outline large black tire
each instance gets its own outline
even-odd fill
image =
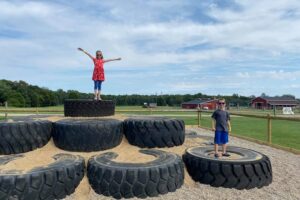
[[[151,117],[145,118],[129,118],[124,121],[124,133],[126,137],[130,144],[144,148],[146,147],[151,148],[158,147],[162,148],[163,147],[169,147],[178,146],[183,144],[185,139],[185,125],[183,120],[163,118],[157,118]]]
[[[40,167],[33,169],[29,171],[0,171],[0,199],[3,200],[15,199],[22,200],[42,200],[46,199],[48,200],[61,199],[73,193],[74,193],[76,187],[78,186],[84,175],[84,171],[85,165],[83,157],[66,154],[58,154],[54,156],[55,162],[49,165],[44,167]]]
[[[112,148],[118,146],[121,142],[123,135],[123,124],[121,121],[113,119],[86,119],[82,120],[78,119],[69,119],[55,122],[54,124],[53,139],[56,146],[62,149],[70,151],[85,152],[98,151]]]
[[[110,152],[91,157],[88,162],[87,174],[89,182],[96,193],[105,195],[106,196],[112,196],[117,199],[134,197],[142,198],[158,196],[160,194],[165,194],[169,192],[173,192],[182,186],[184,178],[184,165],[181,159],[178,155],[157,150],[140,150],[141,153],[152,155],[158,157],[153,161],[145,163],[120,163],[112,161],[112,159],[116,158],[118,154]]]
[[[194,180],[204,184],[208,184],[215,187],[220,187],[242,189],[249,189],[257,187],[260,188],[269,185],[272,181],[272,169],[270,160],[267,156],[252,150],[248,149],[230,146],[228,147],[227,152],[232,153],[238,154],[242,157],[238,159],[231,159],[215,158],[208,155],[209,153],[213,152],[213,146],[208,147],[194,147],[187,149],[183,157],[187,170],[190,175]]]
[[[8,122],[6,121],[0,122],[0,154],[5,155],[22,153],[30,151],[41,147],[48,143],[51,137],[52,126],[52,122],[44,120],[39,120],[37,121],[33,120],[28,120],[24,121],[16,121]]]
[[[91,100],[73,100],[69,99],[71,100],[65,100],[64,103],[64,115],[67,117],[94,117],[109,116],[114,115],[115,111],[115,104],[113,101],[109,100],[103,100],[99,101]]]

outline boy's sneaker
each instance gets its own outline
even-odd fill
[[[219,158],[219,154],[215,153],[214,156],[215,158]]]
[[[231,155],[229,154],[226,152],[227,153],[222,153],[222,156],[227,157],[229,157]]]

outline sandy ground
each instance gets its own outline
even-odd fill
[[[273,182],[270,186],[259,189],[243,190],[216,188],[203,184],[195,183],[185,170],[185,176],[184,185],[175,192],[164,195],[154,198],[147,199],[162,199],[166,200],[183,199],[219,199],[279,199],[300,199],[300,155],[295,155],[291,153],[232,137],[230,139],[230,145],[233,145],[248,148],[261,152],[269,156],[271,160],[273,169]],[[35,167],[48,164],[53,162],[52,156],[58,153],[69,153],[83,156],[86,161],[93,155],[111,151],[119,154],[115,161],[124,162],[147,162],[153,160],[153,156],[142,154],[138,151],[140,148],[130,145],[125,138],[119,146],[109,150],[99,152],[83,153],[63,151],[55,147],[52,140],[44,147],[24,154],[26,157],[14,160],[5,165],[0,166],[0,171],[10,169],[29,170]],[[196,133],[196,136],[188,136],[185,142],[182,146],[170,148],[161,148],[161,150],[172,152],[182,155],[187,147],[207,145],[212,141],[212,132],[202,129],[191,127],[186,127],[186,133]],[[100,200],[113,199],[95,193],[90,187],[86,176],[85,176],[73,195],[68,196],[65,200]],[[63,117],[53,116],[47,119],[55,122]],[[122,120],[126,117],[119,115],[112,117]]]

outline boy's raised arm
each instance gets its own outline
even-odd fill
[[[94,59],[94,57],[92,56],[87,52],[81,48],[78,48],[79,51],[81,51],[87,55],[92,59]]]
[[[121,60],[121,58],[117,58],[115,59],[110,59],[104,60],[104,62],[108,62]]]

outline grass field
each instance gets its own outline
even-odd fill
[[[141,106],[116,106],[116,113],[125,114],[129,116],[134,115],[148,115],[165,116],[174,118],[183,119],[187,125],[197,125],[197,113],[193,110],[185,111],[177,107],[160,107],[153,109],[142,108]],[[300,150],[300,122],[295,122],[280,120],[272,120],[272,142],[279,145],[288,147]],[[267,141],[267,120],[263,119],[244,117],[236,116],[232,115],[231,119],[232,127],[232,131],[234,134],[248,137],[263,141]],[[235,109],[231,109],[230,112],[234,112],[238,113],[249,114],[262,115],[273,114],[273,111],[267,110],[256,110],[244,108],[239,110]],[[45,107],[37,108],[39,113],[44,114],[63,114],[63,106],[55,106],[53,107]],[[203,113],[202,115],[201,126],[211,128],[211,120],[210,113]],[[13,113],[36,113],[36,108],[8,108]],[[0,114],[3,113],[4,109],[0,107]],[[276,115],[280,114],[278,111]]]

